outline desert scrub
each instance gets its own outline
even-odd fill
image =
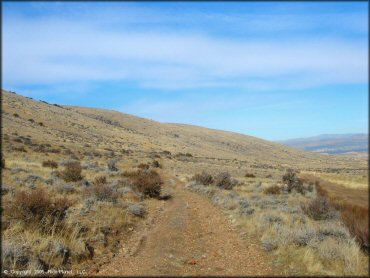
[[[81,165],[79,161],[69,161],[65,163],[64,167],[65,167],[63,171],[59,173],[59,175],[64,181],[69,182],[75,182],[80,180],[83,178],[82,173],[82,169]]]
[[[310,217],[315,220],[322,220],[338,218],[339,216],[338,211],[335,210],[329,203],[328,199],[325,197],[321,196],[317,196],[317,197],[313,199],[307,204],[303,204],[302,207],[303,211]]]
[[[192,181],[193,180],[198,183],[204,185],[211,185],[214,181],[213,176],[209,174],[204,171],[201,173],[196,174],[192,177]]]
[[[107,166],[109,171],[116,172],[118,171],[118,169],[116,165],[118,161],[117,159],[112,159],[108,161]]]
[[[47,161],[43,161],[42,164],[43,167],[48,167],[54,169],[58,168],[58,163],[56,161],[50,160],[45,160]]]
[[[273,186],[270,186],[264,189],[264,194],[280,194],[281,190],[281,188],[280,187],[276,185],[271,185]]]
[[[235,192],[231,195],[219,188],[201,185],[193,181],[187,183],[186,189],[208,196],[214,204],[223,208],[231,215],[234,223],[249,237],[260,239],[262,248],[272,256],[287,265],[285,275],[365,275],[367,271],[366,258],[355,241],[338,217],[326,217],[326,211],[324,219],[316,220],[305,213],[302,204],[310,204],[316,197],[316,191],[309,194],[302,194],[297,190],[292,190],[283,194],[267,194],[257,191],[242,191],[241,196]]]
[[[37,188],[33,190],[23,191],[18,191],[15,193],[14,200],[10,205],[8,213],[12,213],[11,217],[15,220],[19,221],[25,225],[33,225],[45,232],[58,225],[61,225],[67,210],[72,204],[70,200],[64,197],[60,197],[58,198],[53,196],[45,190],[41,188]]]
[[[116,203],[121,194],[116,191],[111,185],[110,183],[109,185],[105,176],[99,176],[98,178],[97,176],[93,182],[93,185],[86,188],[85,191],[87,195],[96,199],[97,201],[110,202]]]
[[[227,172],[222,172],[217,175],[214,180],[214,185],[218,187],[223,189],[230,190],[239,183],[238,182],[238,181],[234,179],[232,179],[230,174]]]
[[[140,193],[145,197],[158,198],[160,197],[161,189],[163,182],[160,176],[156,171],[152,170],[138,170],[131,178],[132,188],[136,191]]]

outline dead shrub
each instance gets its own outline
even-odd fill
[[[231,178],[230,174],[227,172],[222,172],[224,173],[220,173],[215,177],[214,181],[214,185],[223,189],[230,190],[237,184],[237,182],[236,180]]]
[[[44,229],[48,228],[46,224],[51,224],[55,223],[64,219],[67,209],[72,205],[70,201],[66,198],[55,198],[50,194],[41,188],[37,188],[29,191],[18,191],[15,193],[14,200],[12,203],[12,216],[26,224],[31,224],[33,223],[38,224],[39,228]],[[39,225],[43,223],[45,225]]]
[[[297,172],[292,169],[288,169],[286,173],[283,175],[282,180],[287,186],[287,192],[290,193],[294,190],[295,190],[299,193],[304,194],[305,192],[305,188],[302,180],[298,178],[297,173]]]
[[[305,213],[310,217],[315,220],[323,220],[336,218],[337,214],[333,207],[331,207],[327,198],[322,196],[318,196],[312,200],[306,205],[302,205],[302,208]]]
[[[81,180],[83,177],[81,173],[82,172],[82,168],[80,162],[78,161],[70,161],[65,164],[65,169],[59,174],[62,179],[67,182],[73,182]]]
[[[13,147],[14,152],[15,151],[22,152],[27,152],[27,151],[24,146],[21,146],[17,147]]]
[[[209,174],[204,171],[201,173],[196,174],[192,177],[192,181],[193,180],[199,184],[208,185],[212,184],[214,181],[213,176]]]
[[[96,177],[93,182],[93,185],[97,186],[101,186],[106,184],[107,182],[106,176],[98,176],[100,177]]]
[[[137,191],[143,194],[144,196],[145,197],[158,198],[160,197],[161,189],[161,185],[163,184],[162,180],[160,176],[156,171],[152,170],[151,171],[147,170],[139,170],[135,173],[137,174],[131,178],[132,180],[132,187]]]
[[[152,167],[157,168],[162,168],[162,167],[158,161],[156,160],[155,159],[152,163]]]
[[[106,184],[99,184],[101,185],[94,184],[93,186],[86,188],[86,191],[89,196],[93,196],[96,200],[101,201],[113,202],[113,203],[117,202],[118,199],[120,194],[116,191],[110,186]]]
[[[45,160],[47,161],[43,161],[42,164],[43,167],[47,167],[55,169],[58,168],[58,163],[56,161],[50,160]]]
[[[145,170],[145,169],[149,169],[149,165],[148,164],[140,163],[137,167],[137,168]]]
[[[280,194],[281,190],[281,188],[280,187],[276,185],[273,185],[268,187],[264,190],[264,194]]]
[[[247,173],[246,172],[245,177],[250,178],[255,178],[256,176],[252,173]]]
[[[118,169],[116,165],[117,162],[119,162],[115,159],[111,159],[110,161],[109,159],[107,166],[109,171],[115,172],[119,170]]]

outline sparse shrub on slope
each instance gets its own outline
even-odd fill
[[[101,201],[113,202],[113,203],[117,202],[117,200],[120,194],[111,186],[107,184],[107,180],[105,176],[99,176],[94,179],[93,184],[93,185],[87,188],[86,191],[90,196],[95,197],[96,200]]]
[[[315,198],[306,205],[302,205],[302,208],[305,213],[310,217],[315,220],[323,220],[336,218],[338,215],[337,211],[330,205],[328,199],[322,196],[318,196]]]
[[[313,185],[309,184],[305,185],[303,181],[297,176],[297,172],[292,169],[288,169],[286,173],[283,175],[282,180],[285,185],[286,183],[287,188],[287,192],[290,193],[294,190],[303,195],[307,192],[306,191],[312,192],[313,188]]]
[[[152,167],[157,168],[162,168],[162,167],[158,161],[156,160],[155,159],[152,163]]]
[[[43,161],[42,164],[43,167],[47,167],[55,169],[58,168],[58,163],[56,161],[50,160],[45,160],[47,161]]]
[[[223,189],[230,190],[236,185],[237,185],[237,181],[236,180],[231,178],[230,174],[228,172],[224,172],[219,174],[215,177],[214,184],[218,187],[219,187]]]
[[[107,182],[106,176],[99,176],[95,178],[93,182],[93,185],[97,186],[101,186],[106,184]]]
[[[71,205],[70,201],[65,198],[54,198],[48,193],[44,190],[40,188],[36,188],[36,189],[28,191],[19,191],[15,193],[14,200],[12,204],[12,213],[15,218],[21,221],[26,224],[35,223],[39,225],[42,223],[46,225],[47,224],[53,224],[63,219],[65,216],[67,210]],[[43,225],[38,228],[48,228]]]
[[[201,184],[205,185],[209,185],[213,183],[214,181],[213,176],[209,174],[204,171],[203,172],[199,174],[199,173],[194,175],[192,179],[193,180],[198,183]]]
[[[256,176],[252,173],[247,173],[246,172],[245,177],[250,178],[255,178]]]
[[[281,190],[281,188],[280,187],[276,185],[273,185],[268,187],[264,190],[265,195],[266,194],[280,194]]]
[[[118,167],[117,169],[116,164],[118,161],[115,159],[111,159],[110,161],[109,159],[107,166],[108,166],[108,170],[114,172],[118,171]]]
[[[64,181],[69,182],[73,182],[81,180],[83,178],[82,175],[82,169],[81,165],[79,161],[70,161],[65,164],[65,168],[64,171],[60,172],[59,175]]]
[[[146,213],[145,207],[143,205],[139,204],[131,204],[127,207],[129,213],[138,217],[144,217]]]
[[[152,170],[138,170],[134,176],[132,178],[132,187],[137,191],[143,194],[144,196],[145,197],[158,198],[160,197],[161,189],[161,185],[163,184],[162,180],[160,176],[156,171]]]
[[[149,169],[149,165],[144,163],[140,163],[137,167],[140,169],[145,170],[145,169]]]

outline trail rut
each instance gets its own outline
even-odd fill
[[[108,264],[103,266],[95,275],[117,275],[124,276],[141,275],[167,275],[174,276],[207,275],[270,275],[274,274],[266,259],[265,255],[258,245],[246,241],[240,238],[240,234],[231,224],[229,220],[221,210],[211,204],[209,200],[203,196],[185,190],[183,184],[177,180],[173,186],[167,185],[173,192],[173,198],[166,201],[152,200],[149,204],[149,214],[146,221],[138,231],[115,258]]]

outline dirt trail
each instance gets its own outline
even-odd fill
[[[149,214],[147,219],[138,230],[139,231],[112,261],[101,268],[97,275],[118,275],[122,276],[129,275],[169,275],[173,276],[206,275],[269,275],[273,274],[262,251],[257,245],[249,244],[240,238],[239,234],[222,211],[214,206],[205,197],[185,190],[183,184],[172,180],[173,186],[169,183],[164,187],[171,188],[173,195],[172,200],[162,201],[152,200],[149,205]]]

